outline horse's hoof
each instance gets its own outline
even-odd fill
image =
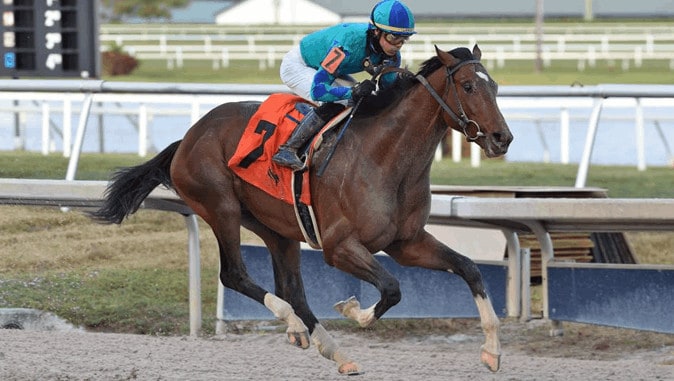
[[[310,341],[308,337],[305,332],[287,332],[289,345],[290,344],[299,348],[306,349],[310,348]]]
[[[494,354],[482,348],[481,357],[481,361],[489,370],[493,372],[497,372],[500,368],[500,354]]]
[[[355,308],[360,309],[360,304],[355,296],[350,296],[347,300],[338,302],[334,304],[333,308],[343,316],[351,318],[348,313],[351,309]]]
[[[359,365],[353,362],[349,362],[343,364],[339,366],[338,370],[340,374],[343,374],[351,376],[354,375],[360,375],[364,373],[360,369]]]

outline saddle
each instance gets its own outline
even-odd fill
[[[238,177],[275,198],[294,206],[299,225],[307,243],[316,250],[322,247],[311,202],[309,170],[294,171],[290,168],[276,164],[272,159],[279,146],[287,141],[294,129],[304,116],[314,105],[303,98],[287,93],[271,94],[260,106],[247,125],[240,140],[235,153],[229,161],[228,166]],[[298,156],[306,155],[306,168],[310,167],[313,154],[322,141],[323,134],[337,126],[350,112],[352,108],[348,108],[328,122],[309,142],[302,152],[298,152]]]

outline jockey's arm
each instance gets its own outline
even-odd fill
[[[322,68],[319,68],[314,76],[311,89],[311,95],[313,100],[323,102],[333,102],[343,100],[347,100],[351,98],[351,87],[333,86],[333,83],[335,83],[336,77]]]

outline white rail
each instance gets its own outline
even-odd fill
[[[322,26],[297,27],[265,26],[180,25],[144,26],[140,28],[133,26],[102,25],[99,37],[102,50],[118,46],[142,60],[164,60],[169,67],[183,66],[186,61],[212,61],[214,68],[227,67],[233,59],[258,62],[261,69],[276,65],[287,51],[303,37]],[[617,25],[613,23],[569,24],[560,25],[552,23],[545,26],[542,38],[542,58],[547,65],[554,61],[578,61],[578,70],[596,65],[597,60],[610,60],[620,62],[623,68],[640,67],[644,60],[667,60],[674,71],[674,27],[666,23],[634,23]],[[537,58],[538,34],[533,24],[473,24],[469,25],[444,23],[419,25],[417,34],[403,48],[402,52],[408,66],[425,59],[433,54],[435,45],[448,49],[458,46],[479,44],[490,67],[502,67],[509,61],[533,60]]]
[[[231,101],[250,100],[263,100],[271,93],[288,91],[284,85],[271,85],[138,83],[111,82],[92,80],[0,80],[0,111],[13,113],[15,117],[13,121],[9,118],[0,123],[0,127],[10,128],[15,127],[17,131],[16,140],[20,141],[20,121],[28,111],[41,116],[43,138],[41,151],[46,154],[50,151],[51,134],[55,129],[62,139],[64,155],[71,158],[66,179],[74,179],[90,112],[100,116],[108,114],[137,115],[137,126],[139,139],[138,152],[142,157],[147,153],[148,121],[155,115],[189,115],[192,124],[203,114],[201,107],[205,105],[212,106]],[[574,105],[588,108],[592,110],[575,186],[581,187],[585,185],[602,110],[610,105],[607,99],[631,99],[634,110],[635,133],[637,150],[637,169],[646,170],[644,135],[645,120],[650,120],[657,123],[673,121],[671,114],[658,116],[645,115],[643,108],[654,103],[665,108],[674,107],[674,85],[599,85],[582,87],[554,86],[502,86],[500,90],[499,103],[505,112],[517,109],[525,113],[536,108],[559,108],[563,162],[568,161],[570,109]],[[75,104],[81,107],[78,127],[73,141],[73,119],[71,114]],[[59,122],[53,120],[52,113],[59,113],[63,116]],[[122,103],[136,103],[137,107],[120,107]],[[663,135],[663,144],[671,151],[667,138]],[[159,108],[160,103],[174,105],[169,108]],[[473,165],[479,165],[479,155],[474,159]],[[455,149],[460,150],[460,144],[454,144]]]

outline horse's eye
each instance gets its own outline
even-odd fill
[[[462,85],[464,90],[469,93],[472,92],[473,88],[472,84],[469,82],[467,82]]]

